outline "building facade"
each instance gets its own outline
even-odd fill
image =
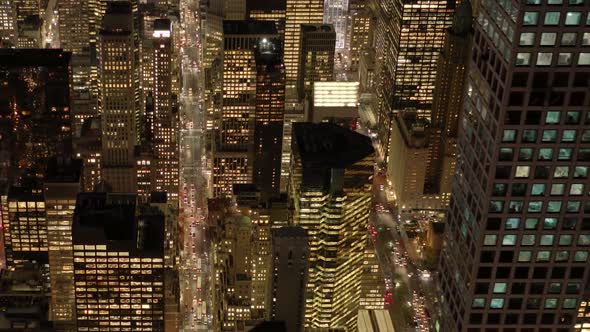
[[[368,218],[371,198],[371,183],[370,178],[373,173],[373,163],[374,151],[369,138],[331,123],[295,123],[293,127],[292,156],[292,167],[289,194],[294,206],[293,223],[307,230],[309,237],[309,276],[306,286],[304,327],[311,328],[352,329],[356,328],[356,314],[359,308],[364,250],[366,246]]]
[[[590,237],[586,215],[590,210],[586,189],[590,159],[588,140],[588,87],[590,56],[585,50],[590,32],[586,19],[590,8],[587,3],[580,1],[561,2],[547,1],[510,2],[482,1],[474,25],[474,40],[467,75],[463,118],[457,144],[459,157],[440,263],[440,278],[444,320],[441,329],[452,331],[479,331],[491,328],[521,331],[582,331],[588,329],[588,249]]]

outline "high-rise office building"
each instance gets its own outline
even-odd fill
[[[48,158],[56,154],[71,152],[71,130],[69,96],[69,69],[70,53],[54,49],[23,50],[15,49],[0,49],[0,114],[4,114],[0,123],[0,133],[2,138],[0,142],[0,183],[16,183],[26,174],[42,178]]]
[[[324,24],[317,25],[307,24],[302,24],[300,28],[301,30],[301,39],[300,58],[298,80],[298,91],[301,99],[304,97],[306,92],[312,89],[313,82],[322,81],[329,81],[333,80],[334,74],[334,63],[336,34],[332,26]]]
[[[323,23],[323,16],[324,0],[286,0],[286,20],[285,33],[284,56],[284,60],[287,78],[287,87],[291,89],[296,88],[297,80],[299,73],[299,66],[301,47],[300,43],[301,33],[301,24],[319,24]]]
[[[215,330],[226,331],[243,330],[254,321],[265,321],[268,313],[268,280],[270,276],[270,261],[271,257],[270,242],[270,225],[268,216],[248,212],[247,209],[243,209],[244,214],[235,211],[217,212],[218,219],[214,228],[216,236],[212,242],[215,280],[213,307],[215,320],[214,324]]]
[[[279,0],[270,2],[265,0],[248,0],[246,5],[247,5],[247,20],[253,20],[274,21],[277,27],[277,31],[280,35],[284,43],[285,26],[286,22],[286,0]]]
[[[357,70],[359,65],[360,59],[362,52],[367,50],[372,44],[373,31],[375,24],[372,12],[369,7],[369,0],[349,0],[349,16],[350,20],[348,28],[348,53],[350,64],[352,70]]]
[[[41,1],[35,0],[13,0],[16,8],[16,13],[17,13],[16,17],[18,21],[23,21],[26,17],[31,16],[39,16],[41,8]]]
[[[116,192],[135,192],[135,178],[133,170],[133,158],[134,148],[137,143],[138,106],[135,96],[136,88],[135,73],[137,66],[135,57],[134,26],[131,3],[122,1],[120,2],[108,2],[99,37],[100,89],[100,98],[102,126],[102,179],[111,185]]]
[[[336,41],[335,45],[336,49],[341,50],[348,49],[349,45],[348,43],[349,39],[348,37],[350,20],[349,19],[349,10],[350,0],[326,0],[324,3],[324,23],[332,25],[336,35]]]
[[[305,228],[309,235],[309,277],[306,285],[305,308],[305,327],[311,328],[356,329],[356,315],[359,308],[364,251],[367,243],[367,228],[371,197],[371,177],[373,173],[374,152],[370,138],[332,123],[294,123],[293,128],[293,136],[292,167],[289,194],[294,204],[294,224]]]
[[[221,0],[223,3],[223,16],[225,20],[246,20],[246,14],[247,0]]]
[[[7,267],[11,268],[23,263],[30,262],[36,262],[40,267],[44,267],[48,261],[47,222],[45,203],[41,188],[36,182],[31,183],[27,183],[23,186],[10,186],[7,193],[3,193],[0,197],[2,223],[4,240],[4,246]]]
[[[469,59],[472,37],[472,30],[471,21],[464,17],[470,10],[469,2],[465,1],[461,7],[461,11],[456,12],[452,27],[447,28],[445,38],[444,47],[439,57],[435,85],[429,139],[429,152],[424,190],[428,193],[446,195],[450,194],[451,180],[456,164],[456,148],[458,131],[463,104],[466,68]]]
[[[283,127],[282,153],[281,162],[281,174],[280,189],[281,193],[287,193],[289,179],[291,160],[291,151],[292,133],[293,123],[298,122],[303,122],[306,120],[305,116],[306,116],[303,102],[296,101],[297,97],[289,102],[285,101],[285,107]]]
[[[525,331],[584,331],[589,325],[588,293],[590,230],[589,224],[590,203],[587,191],[590,162],[588,94],[590,55],[584,48],[590,43],[590,28],[587,24],[588,3],[581,1],[546,1],[510,2],[482,1],[474,25],[474,41],[468,66],[463,119],[458,139],[458,163],[441,257],[439,279],[442,291],[443,320],[441,331],[479,331],[490,329]],[[469,20],[469,13],[463,13],[462,19]]]
[[[82,178],[83,184],[83,191],[88,192],[93,191],[95,187],[101,180],[101,153],[102,149],[101,138],[101,119],[92,116],[84,121],[81,131],[80,138],[74,141],[74,151],[76,151],[76,158],[79,158],[83,160],[83,174]]]
[[[39,16],[35,15],[36,16],[27,16],[23,21],[19,21],[17,25],[17,40],[16,47],[24,49],[35,48],[42,48],[43,46],[42,28],[43,22]]]
[[[154,86],[152,136],[156,166],[155,181],[155,191],[166,191],[170,200],[178,200],[179,182],[178,123],[178,113],[173,108],[174,104],[172,92],[172,42],[171,37],[172,27],[169,19],[158,19],[154,21],[153,44],[153,60]]]
[[[251,183],[253,174],[253,160],[254,148],[253,144],[256,109],[257,69],[255,57],[255,48],[263,49],[271,46],[264,43],[279,44],[275,24],[269,21],[224,21],[223,82],[223,92],[221,116],[219,128],[213,152],[213,191],[215,196],[227,196],[231,195],[232,184]]]
[[[59,30],[60,45],[64,50],[72,53],[72,57],[71,66],[72,70],[71,97],[72,128],[75,135],[79,136],[84,119],[97,115],[97,102],[96,93],[97,87],[93,87],[91,79],[92,65],[92,60],[90,40],[90,29],[91,29],[89,17],[93,1],[84,1],[66,0],[57,2],[57,7],[59,18],[58,30]]]
[[[163,214],[150,213],[149,206],[137,205],[136,194],[83,193],[78,195],[74,217],[72,235],[73,240],[76,319],[78,331],[108,330],[153,331],[163,331],[165,306],[164,293],[164,243],[165,223]]]
[[[364,309],[379,310],[385,308],[385,304],[386,288],[384,275],[380,264],[376,246],[377,244],[371,239],[367,239],[367,244],[364,251],[361,283],[360,308]]]
[[[57,7],[59,18],[59,26],[60,47],[67,51],[77,55],[88,54],[90,50],[90,35],[88,18],[90,9],[88,1],[65,0],[57,2]]]
[[[276,321],[284,321],[288,331],[302,331],[305,308],[305,294],[308,270],[309,246],[307,233],[304,228],[297,226],[288,226],[272,230],[272,250],[271,281],[269,297],[269,319]]]
[[[421,0],[417,3],[401,2],[394,0],[376,1],[376,21],[374,47],[376,51],[377,67],[377,94],[379,98],[379,124],[378,133],[382,151],[385,155],[388,149],[393,119],[393,114],[411,110],[426,118],[430,118],[432,105],[433,92],[436,75],[436,69],[439,53],[442,48],[446,28],[451,25],[455,2],[447,0]]]
[[[78,193],[82,191],[82,160],[65,157],[55,157],[50,160],[44,181],[43,190],[45,205],[47,228],[48,259],[49,265],[49,278],[51,286],[51,312],[55,327],[61,330],[72,330],[75,323],[74,269],[72,239],[72,225],[75,206]]]
[[[253,181],[266,197],[277,197],[280,192],[280,175],[285,99],[285,73],[282,58],[282,50],[277,42],[263,40],[255,52],[256,69],[256,95],[254,137]]]
[[[0,3],[0,13],[2,13],[0,16],[0,48],[8,48],[16,45],[17,32],[16,11],[16,7],[14,1],[8,0],[2,0]]]

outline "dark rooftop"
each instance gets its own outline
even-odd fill
[[[53,157],[49,159],[45,176],[45,182],[78,182],[80,179],[80,175],[82,171],[82,165],[83,163],[81,159],[75,159],[68,157],[59,156],[57,157]]]
[[[254,10],[258,11],[262,11],[266,12],[280,10],[286,10],[286,0],[271,0],[273,1],[265,0],[248,0],[246,5],[247,7],[247,11],[249,12]]]
[[[307,237],[307,230],[299,226],[285,226],[277,229],[273,229],[272,232],[273,237]]]
[[[243,20],[223,20],[223,31],[224,35],[276,35],[278,34],[275,23],[272,21],[265,21]]]
[[[20,49],[4,48],[0,50],[0,68],[7,67],[47,66],[50,67],[69,66],[71,56],[71,52],[66,52],[61,49]]]
[[[345,168],[361,160],[374,153],[372,143],[369,137],[355,132],[332,123],[314,123],[301,122],[293,124],[293,140],[297,147],[304,168],[331,168],[340,169]]]

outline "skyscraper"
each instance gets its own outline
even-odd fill
[[[284,321],[287,327],[287,331],[299,331],[303,330],[303,321],[305,309],[305,294],[308,271],[309,247],[307,232],[304,228],[296,226],[288,226],[272,230],[272,250],[271,281],[269,297],[269,317],[271,320]]]
[[[350,64],[352,70],[357,70],[362,52],[368,49],[372,43],[373,31],[375,24],[374,19],[368,4],[370,0],[349,0],[349,14],[350,20],[348,28],[348,45]]]
[[[265,0],[249,0],[247,3],[247,20],[259,20],[274,21],[277,27],[277,31],[281,36],[282,40],[284,44],[284,39],[286,19],[286,0],[280,0],[269,2]]]
[[[334,63],[336,34],[332,26],[325,24],[318,25],[306,24],[302,24],[300,28],[301,30],[301,39],[300,58],[298,80],[298,91],[301,99],[312,88],[313,82],[333,80],[334,74]]]
[[[84,193],[78,195],[72,231],[74,259],[74,275],[76,302],[76,322],[79,331],[85,331],[111,329],[122,329],[150,331],[164,331],[164,249],[165,217],[161,214],[154,214],[149,211],[149,206],[137,205],[135,194]]]
[[[294,224],[305,228],[309,235],[309,276],[306,286],[305,327],[314,328],[339,328],[354,329],[356,325],[356,315],[359,308],[364,249],[367,243],[367,228],[371,196],[371,177],[373,173],[373,162],[374,152],[370,138],[331,123],[294,123],[293,130],[292,170],[289,193],[294,205]]]
[[[56,327],[60,329],[71,330],[75,325],[74,267],[72,240],[72,224],[77,195],[82,191],[82,160],[59,156],[51,159],[48,168],[45,178],[43,189],[46,210],[49,271],[51,287],[51,297],[52,319]]]
[[[0,113],[2,117],[0,124],[0,183],[18,183],[23,176],[31,175],[38,178],[42,178],[48,158],[59,153],[69,153],[71,149],[71,130],[69,96],[69,71],[70,53],[52,49],[27,50],[11,49],[0,49]]]
[[[254,148],[253,144],[256,109],[257,69],[255,57],[255,48],[262,47],[264,43],[278,44],[279,37],[273,22],[265,21],[224,21],[223,82],[223,92],[221,118],[213,152],[213,191],[216,196],[226,196],[231,195],[232,184],[251,183],[253,174],[253,162]]]
[[[169,19],[159,19],[154,21],[153,44],[153,51],[154,95],[154,107],[152,129],[152,137],[154,145],[154,153],[156,165],[155,186],[155,191],[164,191],[168,193],[170,200],[178,200],[179,182],[178,126],[178,114],[173,108],[173,96],[171,91],[172,83],[172,57],[171,24]]]
[[[379,98],[379,124],[378,133],[382,151],[387,153],[392,128],[393,114],[408,111],[415,111],[420,115],[430,119],[437,62],[439,53],[442,48],[446,28],[451,25],[455,2],[447,0],[421,0],[416,3],[402,2],[394,0],[385,0],[376,2],[376,24],[374,46],[376,51],[377,67],[377,94]]]
[[[590,41],[590,28],[586,23],[588,4],[582,1],[556,2],[529,1],[520,3],[483,1],[474,26],[474,42],[468,67],[464,113],[458,140],[459,158],[440,263],[440,278],[444,321],[440,329],[447,331],[478,331],[500,327],[504,330],[529,331],[582,331],[588,328],[588,249],[590,245],[589,198],[587,191],[590,162],[588,98],[590,54],[584,50]],[[469,20],[471,16],[467,5],[459,18]]]
[[[264,40],[255,52],[255,58],[257,71],[256,78],[256,97],[254,135],[253,181],[266,197],[277,197],[280,192],[280,175],[285,99],[285,72],[281,52],[280,43]]]
[[[300,43],[301,29],[300,24],[319,24],[323,23],[323,16],[324,0],[286,0],[286,19],[284,53],[284,60],[287,78],[287,87],[292,89],[296,87],[299,70],[299,64],[301,48]]]
[[[0,200],[2,215],[2,221],[4,241],[4,246],[7,267],[12,268],[19,264],[30,262],[34,262],[45,269],[48,259],[47,224],[45,204],[41,187],[35,182],[27,183],[22,186],[11,186],[6,193],[2,193]]]
[[[472,37],[471,21],[460,16],[465,14],[458,11],[455,15],[453,26],[447,29],[445,37],[444,47],[438,61],[436,81],[433,99],[433,105],[429,137],[429,155],[426,169],[425,192],[429,193],[446,195],[450,194],[451,180],[456,162],[456,145],[461,112],[463,105],[466,68],[469,59]],[[467,1],[461,10],[468,5]]]
[[[133,157],[134,147],[137,143],[137,123],[138,111],[135,96],[136,88],[135,73],[137,65],[135,61],[134,50],[134,38],[132,10],[130,2],[108,2],[99,37],[100,87],[100,102],[102,113],[102,178],[113,187],[115,192],[135,192],[135,177],[133,171]]]
[[[16,13],[16,9],[14,1],[8,0],[2,0],[0,3],[0,12],[4,13],[0,17],[0,48],[5,48],[16,45],[17,32]]]
[[[348,39],[349,28],[349,6],[350,0],[326,0],[324,3],[324,23],[332,25],[336,35],[336,41],[335,45],[336,49],[341,50],[348,49],[348,45],[349,37]]]

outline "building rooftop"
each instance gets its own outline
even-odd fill
[[[273,1],[265,0],[248,0],[246,3],[247,8],[247,12],[254,11],[266,11],[264,12],[273,11],[277,11],[286,10],[286,0],[271,0]]]
[[[307,237],[307,230],[299,226],[286,226],[277,229],[273,229],[272,232],[273,237]]]
[[[82,193],[78,195],[72,228],[73,244],[107,244],[111,250],[125,250],[138,255],[145,255],[163,253],[164,225],[164,217],[158,209],[145,205],[137,206],[136,194],[94,192],[96,193]]]
[[[22,49],[4,48],[0,50],[0,68],[21,67],[33,66],[38,67],[38,66],[57,67],[62,66],[66,67],[69,66],[71,56],[71,52],[66,52],[61,49]]]
[[[345,168],[361,160],[374,153],[372,143],[369,137],[331,123],[314,123],[300,122],[293,124],[293,140],[301,159],[304,168]]]
[[[80,159],[75,159],[68,157],[61,156],[57,156],[49,159],[45,176],[45,182],[78,182],[82,171],[82,167],[83,161]]]
[[[329,24],[301,24],[301,28],[302,32],[307,32],[305,33],[311,32],[332,33],[336,34],[335,33],[333,26]]]
[[[224,35],[278,35],[275,23],[272,21],[243,20],[242,20],[223,20],[223,31]]]

